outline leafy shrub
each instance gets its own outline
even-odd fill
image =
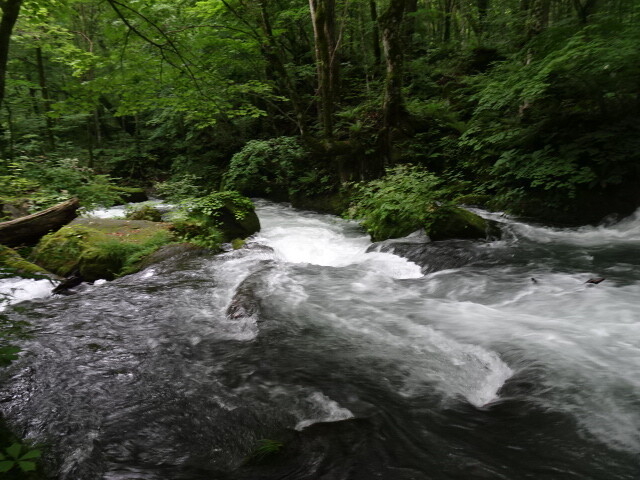
[[[260,227],[254,225],[251,219],[255,217],[253,201],[235,191],[224,191],[222,192],[215,192],[203,197],[192,198],[185,200],[181,203],[182,217],[173,221],[173,229],[181,239],[208,248],[217,250],[223,241],[238,237],[246,236]]]
[[[402,165],[387,169],[385,177],[365,183],[356,184],[352,196],[352,203],[347,213],[350,218],[361,219],[363,226],[374,240],[379,240],[404,236],[420,228],[428,228],[438,218],[440,204],[445,196],[445,190],[440,179],[420,166]]]
[[[520,52],[494,69],[489,75],[482,75],[470,81],[477,93],[473,96],[474,110],[468,129],[461,138],[462,158],[468,158],[467,165],[476,175],[490,182],[499,204],[513,211],[532,203],[541,204],[550,211],[591,209],[594,205],[584,200],[601,194],[604,201],[625,190],[635,190],[640,174],[640,128],[637,121],[637,79],[640,74],[640,54],[636,46],[640,39],[640,29],[636,21],[627,25],[603,19],[569,34],[567,39],[565,30],[551,28],[536,38]],[[563,41],[559,41],[558,34],[563,34]],[[613,38],[610,31],[618,31]]]
[[[323,165],[314,165],[309,153],[296,137],[280,137],[267,140],[251,140],[237,153],[232,158],[227,172],[224,178],[224,185],[226,189],[233,189],[250,196],[263,196],[280,200],[285,200],[299,192],[309,195],[325,192],[333,186],[332,175]]]
[[[77,159],[40,157],[33,158],[27,157],[20,157],[16,160],[8,164],[5,169],[5,175],[0,176],[0,189],[3,201],[10,202],[11,198],[28,197],[30,202],[32,211],[37,211],[73,197],[78,197],[83,207],[88,208],[99,206],[111,206],[121,201],[121,197],[114,187],[113,179],[106,175],[98,175],[90,168],[81,166]]]
[[[164,182],[158,182],[153,186],[161,197],[173,202],[178,202],[188,198],[200,197],[206,193],[206,189],[202,185],[202,179],[196,175],[190,174],[184,174],[175,176]]]

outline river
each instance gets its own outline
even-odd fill
[[[33,299],[11,305],[2,313],[8,322],[29,322],[30,337],[15,341],[23,349],[18,360],[1,372],[0,410],[17,432],[46,446],[46,463],[54,478],[65,480],[217,479],[232,480],[303,480],[542,479],[611,480],[640,478],[640,212],[614,225],[565,229],[536,226],[481,211],[502,224],[503,239],[491,242],[438,242],[428,245],[419,237],[373,246],[355,223],[258,200],[262,231],[243,249],[219,255],[189,253],[125,278],[81,288],[75,295],[50,298],[41,282],[33,282]],[[584,282],[593,277],[607,278],[597,285]],[[415,263],[390,252],[405,252]]]

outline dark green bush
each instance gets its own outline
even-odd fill
[[[407,165],[400,165],[393,168],[388,169],[384,177],[367,183],[356,184],[352,196],[352,203],[347,213],[350,218],[361,219],[363,226],[371,236],[373,240],[401,237],[421,228],[428,229],[437,218],[441,209],[441,203],[446,195],[446,191],[443,187],[440,179],[422,167]]]

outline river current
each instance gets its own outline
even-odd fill
[[[640,213],[608,226],[563,229],[535,226],[481,211],[501,224],[503,239],[490,242],[424,242],[418,236],[404,240],[404,246],[421,243],[419,261],[392,244],[373,245],[356,224],[332,216],[299,211],[283,205],[257,201],[262,230],[242,249],[223,254],[187,253],[116,281],[80,287],[74,296],[50,297],[47,283],[26,280],[0,283],[0,290],[13,288],[14,302],[1,313],[5,322],[28,322],[29,337],[14,341],[22,350],[19,359],[1,371],[0,409],[10,425],[27,439],[45,445],[47,469],[60,480],[224,479],[231,480],[580,479],[618,480],[640,478]],[[597,285],[584,282],[595,276],[607,278]]]

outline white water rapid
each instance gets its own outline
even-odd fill
[[[503,239],[490,242],[458,241],[429,242],[419,237],[373,245],[356,223],[264,201],[256,201],[262,229],[244,248],[218,255],[190,251],[121,279],[79,289],[75,296],[34,299],[29,292],[1,312],[7,323],[30,325],[29,336],[14,339],[23,352],[4,372],[0,408],[7,421],[28,439],[53,446],[47,456],[61,480],[89,479],[268,480],[287,478],[298,480],[450,480],[454,479],[539,480],[637,480],[640,467],[640,212],[612,225],[566,229],[535,226],[483,211],[478,212],[501,223]],[[283,450],[273,463],[255,464],[256,446]],[[592,278],[605,278],[599,283],[585,283]]]

